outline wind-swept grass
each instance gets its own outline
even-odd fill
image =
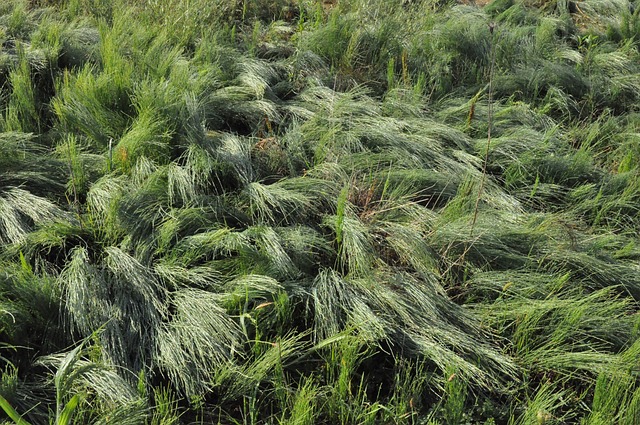
[[[61,195],[64,186],[63,179],[65,166],[63,162],[56,158],[47,154],[49,150],[46,146],[37,142],[32,134],[15,132],[4,132],[0,137],[0,145],[2,185],[3,190],[20,187],[24,190],[28,190],[35,195],[56,197]]]
[[[280,423],[285,424],[634,423],[640,404],[637,374],[639,277],[638,80],[638,5],[624,0],[544,3],[496,0],[487,6],[396,0],[286,1],[120,0],[106,4],[90,0],[14,2],[0,5],[0,172],[0,391],[5,409],[34,423]]]

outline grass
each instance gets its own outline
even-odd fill
[[[638,224],[640,138],[638,2],[587,0],[574,3],[496,0],[484,6],[428,1],[343,0],[330,4],[312,0],[209,1],[199,0],[35,1],[11,0],[0,6],[0,364],[0,421],[13,423],[426,424],[633,424],[640,411],[638,371],[640,282]]]

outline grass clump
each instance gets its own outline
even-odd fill
[[[487,5],[395,0],[287,1],[119,0],[13,1],[0,5],[0,365],[0,421],[39,423],[464,424],[635,423],[640,407],[640,384],[637,373],[640,285],[638,143],[638,5],[627,1],[536,2],[496,0]]]

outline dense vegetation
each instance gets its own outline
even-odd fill
[[[0,405],[5,423],[175,424],[179,423],[276,424],[638,424],[640,407],[640,1],[621,0],[550,1],[496,0],[483,7],[427,0],[342,0],[332,3],[309,0],[7,0],[0,5]]]

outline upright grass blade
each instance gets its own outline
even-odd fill
[[[60,413],[56,420],[56,425],[65,425],[70,424],[72,420],[72,416],[77,407],[80,402],[81,398],[80,394],[76,394],[64,405],[64,409]]]

